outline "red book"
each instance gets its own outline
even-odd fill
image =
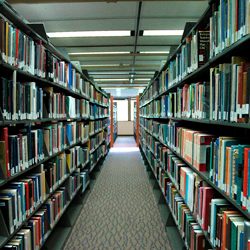
[[[203,250],[207,249],[205,247],[205,238],[203,234],[201,233],[197,233],[196,236],[196,249],[199,250]]]
[[[202,210],[203,202],[203,193],[204,187],[200,187],[199,190],[199,196],[200,194],[199,203],[199,208],[198,213],[200,221],[202,218],[202,214],[203,208]]]
[[[24,182],[25,188],[25,196],[26,210],[26,214],[28,217],[29,213],[30,204],[29,199],[29,186],[27,182]]]
[[[214,189],[210,187],[205,187],[203,188],[202,211],[202,225],[201,225],[203,230],[207,231],[208,230],[208,226],[210,217],[208,216],[209,214],[209,205],[214,195]]]
[[[207,148],[211,147],[210,146],[210,144],[213,138],[213,135],[208,134],[196,133],[195,135],[194,133],[193,148],[193,159],[192,163],[196,169],[200,170],[198,171],[203,171],[203,172],[207,170],[206,167],[206,163],[207,161],[206,156]]]
[[[8,135],[9,137],[8,131],[8,127],[4,127],[3,129],[2,127],[2,130],[0,134],[0,140],[5,142],[5,146],[6,150],[5,154],[6,160],[6,166],[7,176],[10,177],[11,175],[10,167],[9,158],[9,148]]]
[[[36,221],[37,225],[36,223],[37,227],[37,242],[39,246],[41,245],[42,233],[42,222],[41,217],[37,216],[33,216],[32,219]]]
[[[248,191],[248,153],[250,149],[250,148],[244,148],[244,158],[243,175],[243,198],[242,207],[245,211],[246,210]]]

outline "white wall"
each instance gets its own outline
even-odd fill
[[[133,121],[118,121],[118,135],[133,135]]]

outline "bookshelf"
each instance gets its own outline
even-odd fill
[[[94,172],[102,163],[108,152],[108,145],[106,141],[108,136],[109,96],[103,91],[76,66],[61,54],[50,42],[43,38],[5,2],[0,2],[0,32],[2,38],[0,48],[1,55],[0,66],[1,71],[0,138],[0,204],[0,248],[4,249],[14,246],[22,246],[24,242],[31,249],[50,248],[53,241],[63,244],[70,232],[81,210],[84,194],[93,180]],[[24,58],[24,50],[25,46],[29,47]],[[31,241],[32,231],[35,238]],[[45,230],[39,231],[40,226]]]
[[[139,126],[140,126],[139,122],[140,116],[139,117],[140,112],[139,107],[139,96],[136,96],[136,102],[134,104],[134,135],[136,142],[137,146],[139,146]]]
[[[250,8],[249,3],[245,1],[241,2],[242,6],[233,6],[235,1],[210,1],[208,7],[196,24],[188,33],[160,71],[150,82],[140,97],[140,148],[148,171],[152,172],[153,179],[161,192],[161,196],[166,204],[165,209],[168,216],[166,226],[167,231],[175,225],[175,240],[170,239],[172,247],[176,249],[176,238],[182,239],[182,248],[195,249],[193,241],[205,243],[198,249],[223,249],[227,248],[242,249],[248,249],[250,244],[249,223],[250,216],[249,197],[250,192],[249,183],[249,118],[249,86],[250,72],[249,61],[250,55],[246,49],[250,44],[250,38],[249,13],[243,13]],[[235,10],[239,10],[244,19],[234,15]],[[182,217],[186,220],[184,227]]]
[[[112,95],[110,98],[110,113],[111,117],[110,119],[111,127],[110,125],[111,131],[111,147],[113,147],[113,145],[117,137],[118,130],[117,123],[117,104],[114,100],[114,98]]]

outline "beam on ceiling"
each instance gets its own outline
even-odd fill
[[[142,5],[142,1],[140,1],[138,6],[138,10],[136,20],[135,38],[134,47],[134,51],[133,51],[134,53],[135,55],[137,51],[137,45],[139,34],[140,23],[141,13]],[[136,57],[134,54],[133,58],[132,71],[133,72],[135,71],[134,67],[136,59]]]
[[[110,45],[105,44],[101,45],[87,45],[83,47],[84,46],[73,45],[61,46],[57,46],[57,48],[99,48],[106,47],[108,48],[119,47],[134,46],[134,44],[122,44]],[[155,46],[159,47],[163,47],[165,48],[167,46],[177,46],[180,44],[160,44],[162,45],[154,44],[144,44],[140,43],[139,47],[151,47]]]
[[[33,4],[50,3],[70,3],[74,2],[77,3],[94,2],[101,2],[112,3],[128,1],[131,2],[138,2],[138,0],[70,0],[72,1],[66,0],[30,0],[9,0],[8,2],[11,4],[18,4],[22,3]],[[202,1],[200,0],[183,0],[188,2],[191,1]],[[148,1],[152,1],[153,3],[153,0],[141,0],[144,2]],[[160,1],[174,1],[172,0],[157,0]],[[179,1],[184,1],[182,0],[176,0]],[[201,0],[204,1],[206,0]]]

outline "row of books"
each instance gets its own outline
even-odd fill
[[[103,128],[107,125],[108,121],[107,119],[103,119],[105,120],[101,120],[91,121],[89,123],[89,133],[92,134],[97,132]]]
[[[162,106],[161,115],[162,117],[166,116],[170,118],[173,117],[182,118],[180,117],[186,118],[205,119],[209,119],[209,87],[209,83],[205,82],[198,82],[200,83],[189,84],[191,85],[186,84],[181,88],[177,88],[177,91],[169,93],[170,94],[166,96],[162,96],[161,101]]]
[[[149,158],[154,170],[156,176],[161,184],[163,191],[170,206],[181,231],[183,231],[183,223],[179,223],[179,218],[183,220],[183,217],[178,217],[182,214],[179,209],[183,210],[183,206],[191,217],[194,223],[197,224],[201,234],[206,233],[213,247],[220,249],[248,249],[248,245],[250,241],[249,227],[250,223],[224,199],[219,197],[215,190],[211,187],[203,180],[182,161],[171,152],[168,148],[161,145],[157,151],[160,152],[160,158],[155,158],[153,149],[149,150],[144,148],[147,152],[147,157]],[[192,248],[194,245],[186,238],[186,243]],[[181,207],[178,207],[178,202],[180,202]],[[191,236],[187,232],[185,235]],[[156,159],[162,159],[159,161]]]
[[[241,1],[229,0],[221,0],[213,4],[212,7],[213,12],[210,18],[210,59],[232,44],[234,43],[250,32],[250,25],[249,2],[245,0]]]
[[[82,122],[73,122],[69,123],[59,123],[44,127],[40,129],[31,129],[31,127],[23,128],[18,131],[15,131],[6,127],[2,128],[0,132],[0,157],[1,167],[0,169],[1,179],[5,179],[18,173],[23,171],[32,165],[37,163],[47,157],[51,156],[56,153],[75,143],[85,141],[88,137],[88,125],[86,125]]]
[[[167,89],[169,87],[165,85],[160,84],[163,82],[158,80],[160,79],[156,79],[154,80],[153,80],[151,84],[148,88],[146,92],[143,96],[140,101],[140,105],[142,105],[146,103],[146,101],[147,101],[156,96],[160,93]]]
[[[0,107],[3,120],[22,120],[31,119],[31,120],[47,118],[52,118],[56,119],[63,118],[78,118],[85,117],[89,116],[89,104],[87,100],[81,99],[77,99],[73,97],[65,95],[61,93],[54,92],[53,87],[44,87],[42,88],[34,82],[25,82],[21,83],[14,80],[9,80],[5,78],[1,78],[1,82],[0,89],[1,93],[0,100]]]
[[[247,0],[240,1],[234,0],[221,0],[211,5],[212,15],[209,20],[207,26],[204,30],[194,30],[191,34],[186,37],[184,42],[179,50],[169,63],[167,69],[160,78],[160,83],[163,79],[163,82],[167,83],[167,88],[162,88],[157,79],[150,88],[146,90],[146,93],[141,100],[142,105],[147,100],[149,100],[156,95],[167,89],[183,79],[187,75],[203,65],[209,60],[209,57],[212,58],[234,43],[239,40],[250,32],[250,16],[249,11],[250,5]]]
[[[205,30],[199,30],[192,33],[192,34],[185,38],[185,42],[182,46],[179,53],[176,54],[175,58],[170,61],[166,72],[168,79],[169,83],[169,87],[175,84],[180,81],[186,76],[195,70],[203,65],[208,61],[209,57],[209,50],[210,32]]]
[[[197,250],[208,249],[208,244],[206,241],[203,230],[202,230],[200,225],[197,221],[193,214],[190,210],[182,196],[179,193],[164,170],[160,166],[159,162],[143,141],[142,138],[141,143],[144,152],[149,162],[157,180],[159,184],[165,199],[171,211],[171,212],[182,238],[185,240],[185,245],[191,250]]]
[[[93,118],[97,118],[104,117],[108,116],[108,109],[104,107],[101,107],[95,104],[90,104],[90,117]]]
[[[245,210],[250,211],[250,188],[248,172],[249,172],[249,156],[250,147],[247,141],[247,139],[227,136],[217,136],[212,134],[208,134],[201,131],[196,131],[186,128],[181,127],[178,123],[172,122],[168,124],[159,124],[159,135],[155,134],[159,139],[158,143],[155,138],[150,138],[149,144],[159,145],[161,141],[177,152],[189,163],[198,170],[204,172],[208,172],[211,181],[227,195],[231,198],[235,200],[237,204]]]
[[[60,84],[65,87],[77,92],[83,92],[84,87],[82,86],[85,84],[80,74],[74,68],[71,63],[67,63],[63,61],[58,60],[49,50],[44,47],[42,41],[34,41],[33,39],[13,25],[12,23],[3,16],[0,16],[0,33],[2,38],[0,42],[0,51],[2,60],[7,63],[32,74],[52,81]]]
[[[56,190],[57,188],[66,177],[74,171],[76,170],[80,163],[83,163],[84,150],[79,146],[75,146],[77,147],[72,148],[50,160],[44,165],[43,164],[31,174],[26,176],[22,179],[20,179],[14,182],[10,182],[7,187],[1,190],[0,193],[1,194],[0,199],[3,199],[4,205],[0,206],[0,210],[4,213],[5,222],[9,233],[12,234],[16,228],[18,228],[21,223],[44,201],[48,194],[49,194]],[[11,211],[16,211],[12,214],[6,214],[10,208]],[[11,197],[10,199],[6,199],[5,195]],[[9,208],[9,203],[13,205]],[[13,202],[8,202],[10,200]]]
[[[11,240],[5,245],[3,249],[40,249],[47,238],[52,229],[54,228],[55,224],[60,218],[71,199],[80,186],[80,180],[79,173],[75,173],[69,178],[67,183],[63,186],[58,189],[51,197],[49,197],[42,207],[28,220],[27,224],[23,226]]]
[[[85,118],[89,117],[89,112],[90,108],[89,107],[89,103],[87,100],[83,99],[77,99],[73,97],[67,96],[66,97],[66,116],[69,118]]]
[[[90,100],[94,100],[98,103],[100,104],[107,105],[108,103],[108,99],[105,95],[104,97],[104,94],[96,90],[95,86],[94,85],[90,85],[89,92],[89,94]]]
[[[210,69],[210,120],[224,120],[234,122],[249,122],[249,109],[250,101],[249,97],[250,79],[250,72],[249,68],[250,64],[246,58],[238,57],[233,56],[231,60],[231,63],[221,64],[217,67]]]
[[[162,107],[161,100],[153,100],[153,101],[149,103],[149,104],[145,106],[140,109],[140,115],[144,116],[153,117],[157,118],[162,116]]]
[[[141,109],[141,114],[144,115],[156,117],[165,117],[205,119],[245,123],[249,121],[249,111],[250,100],[247,93],[249,92],[250,81],[249,72],[249,63],[245,58],[233,56],[231,60],[231,63],[221,64],[217,67],[210,69],[210,82],[201,82],[190,84],[185,84],[182,88],[177,88],[176,92],[171,92],[167,95],[161,97],[161,103],[157,99]]]
[[[201,226],[204,231],[207,232],[213,247],[216,247],[222,249],[247,249],[248,241],[250,239],[249,228],[250,222],[248,221],[225,200],[219,197],[218,196],[213,188],[208,186],[206,182],[204,181],[195,173],[189,168],[178,158],[169,152],[168,159],[167,170],[174,179],[174,189],[176,188]]]

